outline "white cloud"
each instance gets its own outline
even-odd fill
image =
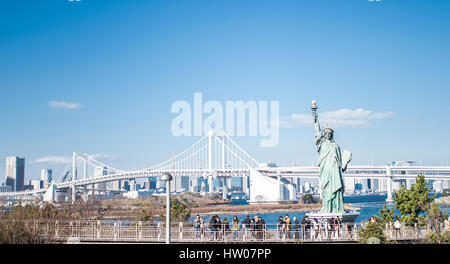
[[[72,103],[61,101],[52,101],[48,103],[51,108],[60,108],[72,110],[76,110],[80,108],[82,105],[78,103]]]
[[[98,153],[96,154],[88,155],[94,159],[101,159],[110,161],[116,159],[112,156],[107,154],[102,154]]]
[[[323,125],[328,125],[334,127],[362,127],[369,126],[372,120],[380,119],[384,119],[392,116],[394,112],[374,112],[370,110],[366,110],[361,108],[355,110],[344,108],[341,109],[322,113],[318,113],[319,117],[319,122]],[[295,127],[299,125],[313,125],[313,119],[312,114],[298,114],[294,113],[289,117],[284,117],[280,119],[280,127]]]
[[[36,159],[33,163],[37,164],[41,164],[43,163],[47,164],[51,164],[55,165],[66,164],[68,163],[73,159],[69,157],[57,156],[44,156],[46,157],[41,157]]]
[[[58,156],[43,156],[45,157],[40,157],[31,163],[34,164],[48,164],[57,165],[66,164],[72,161],[72,157]],[[113,156],[105,154],[93,154],[89,156],[96,160],[99,159],[104,160],[111,161],[115,159]]]

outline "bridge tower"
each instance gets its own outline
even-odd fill
[[[76,195],[76,191],[75,182],[77,178],[77,172],[76,174],[77,169],[76,164],[77,153],[73,152],[72,165],[72,199],[72,203],[75,203]]]
[[[392,195],[392,174],[390,165],[387,165],[386,170],[386,174],[387,192],[387,196],[386,201],[387,203],[391,203],[394,202]]]

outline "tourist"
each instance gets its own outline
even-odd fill
[[[327,233],[327,239],[330,238],[332,238],[334,225],[334,221],[333,218],[329,218],[327,221],[326,227]]]
[[[292,225],[291,220],[288,214],[286,214],[285,219],[286,237],[287,239],[291,239],[291,235],[290,231],[292,230]]]
[[[260,231],[262,228],[260,221],[258,216],[255,216],[255,221],[254,226],[255,232],[254,230],[255,234],[255,238],[259,240],[260,238]]]
[[[261,237],[262,235],[261,239],[264,240],[265,240],[266,228],[265,220],[263,219],[261,218],[263,217],[259,217],[259,219],[262,231],[261,229]]]
[[[225,240],[228,238],[228,234],[230,233],[230,228],[229,223],[227,218],[224,218],[222,222],[222,235]]]
[[[305,240],[307,236],[306,237],[306,232],[308,232],[309,233],[311,226],[308,220],[307,216],[303,216],[302,220],[301,221],[302,236],[302,240]]]
[[[321,223],[320,225],[319,220],[316,220],[314,217],[312,220],[312,228],[313,226],[312,233],[312,239],[316,240],[318,237],[320,230]]]
[[[278,235],[279,239],[282,239],[284,235],[283,228],[284,224],[284,220],[283,220],[282,216],[279,216],[279,218],[277,224]]]
[[[346,236],[348,240],[351,240],[353,235],[352,233],[353,229],[353,226],[349,224],[346,225],[346,230],[347,234]]]
[[[444,221],[444,232],[450,232],[450,217]]]
[[[395,216],[394,229],[394,234],[396,239],[398,235],[400,235],[401,224],[398,218],[398,216]]]
[[[196,239],[200,239],[200,217],[201,216],[197,215],[194,221],[194,223],[195,235]]]
[[[248,214],[245,219],[243,221],[243,229],[245,238],[248,239],[249,235],[250,237],[249,231],[250,233],[250,223],[251,221]]]
[[[200,238],[203,239],[205,235],[205,229],[203,217],[200,217],[199,224],[200,222]]]
[[[323,215],[319,221],[319,238],[322,239],[323,239],[326,234],[325,228],[326,226],[326,221],[323,217]]]
[[[264,229],[265,223],[262,219],[261,217],[257,217],[256,224],[255,223],[256,234],[256,238],[259,240],[263,240],[264,233]]]
[[[250,238],[251,238],[253,241],[254,237],[255,221],[253,217],[251,220],[250,218],[250,222],[248,230]]]
[[[222,239],[222,223],[218,215],[214,216],[216,217],[215,226],[216,226],[215,228],[216,238],[218,239]]]
[[[336,221],[336,226],[337,238],[341,237],[340,236],[341,224],[341,220],[339,216],[337,216]]]
[[[236,217],[238,216],[234,216],[233,220],[232,221],[232,228],[234,236],[234,239],[236,240],[240,239],[239,238],[240,222],[238,218]]]
[[[216,215],[212,217],[211,218],[209,223],[209,227],[211,236],[212,239],[216,239],[218,238],[217,234],[218,230],[218,224],[219,224],[218,220],[218,216]]]
[[[294,239],[299,240],[300,238],[299,229],[300,231],[300,224],[296,217],[293,218],[294,228],[293,227],[294,231]]]

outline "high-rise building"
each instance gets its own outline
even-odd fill
[[[250,185],[249,178],[248,176],[243,176],[242,179],[242,192],[243,192],[247,195],[249,195],[249,192],[250,188],[249,190]]]
[[[12,190],[11,186],[7,185],[6,186],[3,182],[2,185],[0,187],[0,192],[11,192]]]
[[[176,191],[178,192],[189,191],[189,177],[187,176],[179,176],[175,186]]]
[[[38,190],[42,188],[43,188],[43,181],[41,180],[31,180],[30,183],[31,187],[32,186],[34,187],[31,189],[35,190]]]
[[[156,185],[157,181],[156,177],[149,177],[148,180],[149,185],[148,189],[151,190],[152,190],[156,189]]]
[[[11,186],[13,192],[14,191],[23,191],[24,189],[24,178],[25,162],[25,158],[23,157],[7,157],[6,162],[6,179],[5,184]]]
[[[344,183],[344,192],[347,194],[353,194],[355,190],[355,178],[350,178],[346,177],[343,179]]]
[[[52,170],[50,169],[41,169],[41,176],[42,186],[43,188],[47,188],[50,184],[52,180]]]
[[[106,189],[110,191],[120,191],[121,189],[121,181],[119,180],[115,181],[111,181],[106,183]]]
[[[99,177],[107,175],[107,169],[106,167],[98,166],[100,167],[96,167],[94,173],[94,177]],[[94,184],[94,189],[98,191],[102,191],[106,190],[106,182],[104,182],[100,183]]]
[[[437,192],[441,192],[443,188],[441,187],[443,187],[442,184],[443,181],[441,180],[437,180],[433,182],[433,190]]]

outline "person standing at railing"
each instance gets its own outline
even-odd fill
[[[262,235],[261,239],[264,240],[265,240],[266,234],[266,226],[264,218],[263,220],[262,217],[259,217],[259,219],[262,231],[261,232],[261,237]]]
[[[282,216],[279,216],[278,222],[277,222],[278,238],[281,239],[283,238],[284,234],[283,230],[284,224],[285,224],[283,219]]]
[[[290,233],[292,229],[292,225],[291,220],[288,214],[286,214],[285,218],[286,228],[286,232],[287,236],[286,237],[287,239],[291,239],[292,238],[291,233]]]
[[[211,239],[216,239],[216,217],[214,216],[212,216],[209,222],[209,229],[210,231]]]
[[[444,232],[450,232],[450,217],[444,221]]]
[[[394,233],[396,239],[400,233],[401,225],[401,224],[397,216],[395,216],[395,220],[396,219],[394,223]]]
[[[248,240],[250,233],[249,235],[250,229],[249,231],[250,225],[251,220],[250,219],[248,214],[245,219],[244,219],[242,223],[244,235],[246,240],[247,238]]]
[[[197,215],[193,223],[194,226],[196,239],[199,239],[200,237],[200,217],[201,216]]]
[[[346,232],[347,232],[346,236],[347,240],[351,240],[352,238],[352,225],[348,224],[346,224]]]
[[[299,240],[300,238],[299,229],[300,231],[300,224],[296,217],[293,217],[294,229],[293,227],[294,231],[294,239]]]
[[[221,240],[222,238],[222,222],[219,217],[219,216],[216,215],[215,218],[216,216],[215,227],[215,238]]]
[[[312,239],[315,240],[317,239],[320,231],[320,225],[319,221],[313,218],[312,221]]]
[[[301,219],[302,236],[302,240],[305,240],[307,238],[306,233],[310,231],[310,226],[307,216],[303,216],[302,221]]]
[[[326,218],[325,220],[322,216],[318,223],[319,225],[319,237],[321,240],[325,237],[326,233]]]
[[[339,238],[340,236],[341,224],[341,220],[339,216],[337,216],[337,218],[335,220],[335,226],[336,238]]]
[[[232,221],[232,228],[234,236],[234,240],[238,240],[239,238],[240,222],[238,218],[236,217],[238,216],[234,216],[233,220]]]
[[[204,221],[202,217],[200,217],[200,239],[203,240],[205,235],[205,230]]]
[[[224,218],[222,222],[222,235],[224,240],[227,240],[228,236],[228,235],[230,232],[230,228],[229,223],[227,218]]]
[[[254,235],[255,229],[255,221],[253,217],[251,220],[250,218],[250,222],[249,226],[248,231],[250,234],[250,239],[252,239],[252,241],[255,237],[255,233]]]

